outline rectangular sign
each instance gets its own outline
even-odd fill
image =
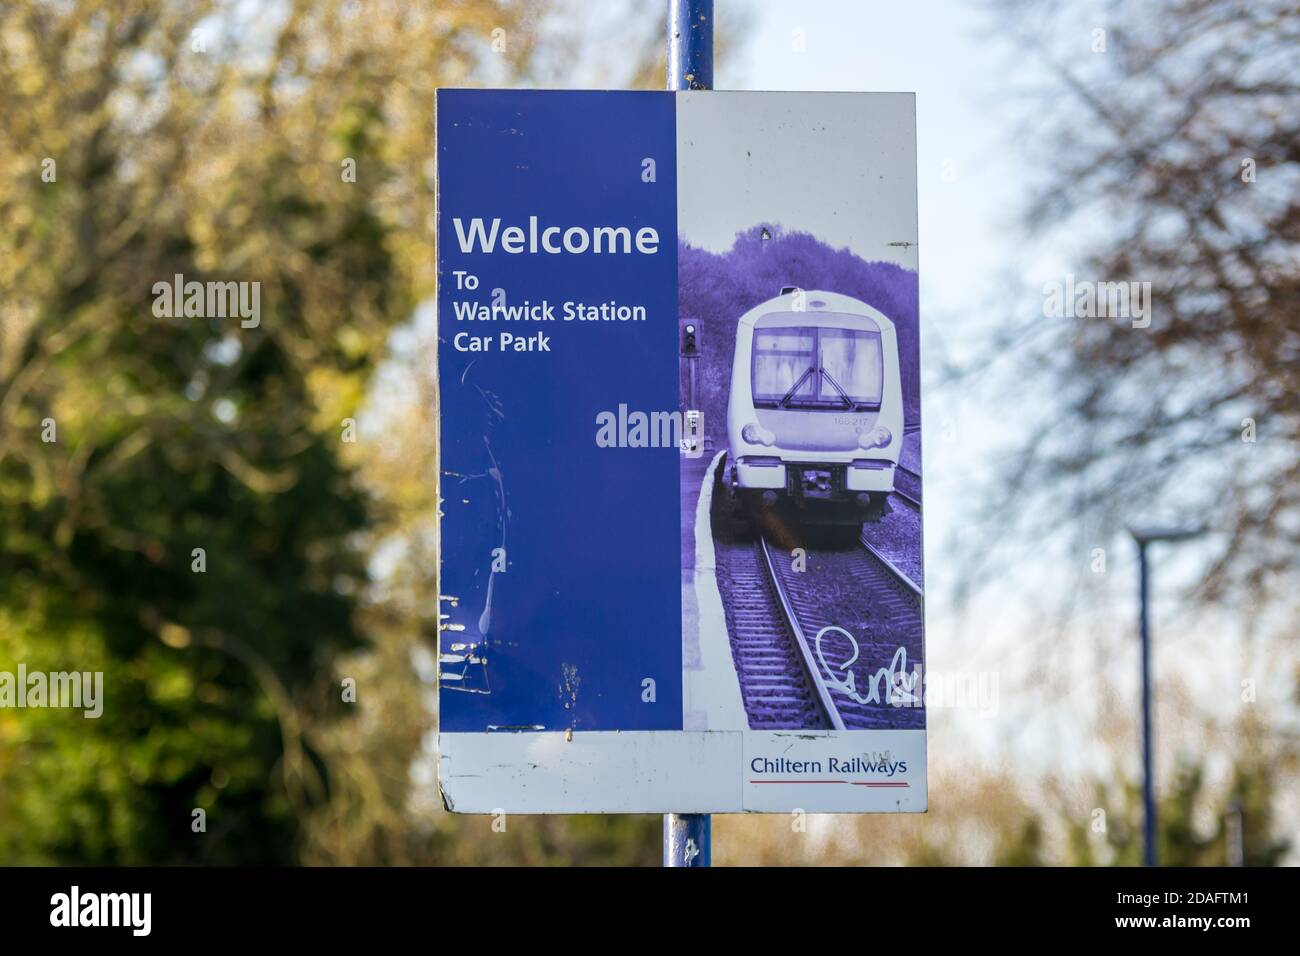
[[[440,90],[437,97],[440,461],[439,783],[448,808],[465,812],[902,812],[926,810],[920,426],[914,97],[908,94]]]

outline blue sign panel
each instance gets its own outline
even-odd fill
[[[441,694],[440,717],[443,731],[529,728],[552,730],[681,730],[681,622],[676,448],[604,449],[596,447],[597,415],[612,408],[675,409],[678,402],[674,106],[671,97],[636,93],[442,91],[438,98],[441,459],[444,524],[441,592],[457,597],[457,607],[443,607],[464,630],[444,631],[444,644],[474,645],[461,692]],[[655,680],[656,702],[642,703],[642,681]],[[655,161],[656,180],[643,182],[643,160]]]
[[[448,807],[469,812],[921,811],[926,807],[924,650],[914,101],[911,95],[579,92],[446,90],[438,92],[438,364],[440,419],[439,781]]]

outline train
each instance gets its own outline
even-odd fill
[[[904,415],[897,336],[894,324],[878,310],[848,295],[786,287],[781,294],[752,308],[738,319],[727,415],[728,457],[722,480],[730,498],[744,511],[777,507],[797,510],[801,523],[849,527],[880,517],[892,492],[904,435]]]

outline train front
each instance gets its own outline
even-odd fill
[[[807,523],[855,523],[878,514],[892,489],[903,437],[903,412],[897,343],[894,325],[878,311],[854,298],[833,293],[790,290],[746,313],[739,321],[728,411],[729,462],[726,475],[730,489],[750,506],[767,507],[783,502],[799,510]]]

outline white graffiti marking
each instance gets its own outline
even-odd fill
[[[884,688],[887,702],[896,706],[913,706],[920,703],[921,677],[920,665],[915,665],[911,674],[907,674],[907,653],[903,645],[897,648],[888,667],[879,668],[870,678],[866,696],[860,694],[856,686],[856,676],[850,668],[858,659],[861,652],[857,640],[847,631],[837,626],[830,625],[821,629],[815,636],[815,652],[831,687],[842,691],[861,704],[877,704],[881,702],[881,689]],[[852,656],[838,667],[839,674],[827,663],[822,646],[823,637],[829,632],[836,632],[849,641],[852,649]]]

